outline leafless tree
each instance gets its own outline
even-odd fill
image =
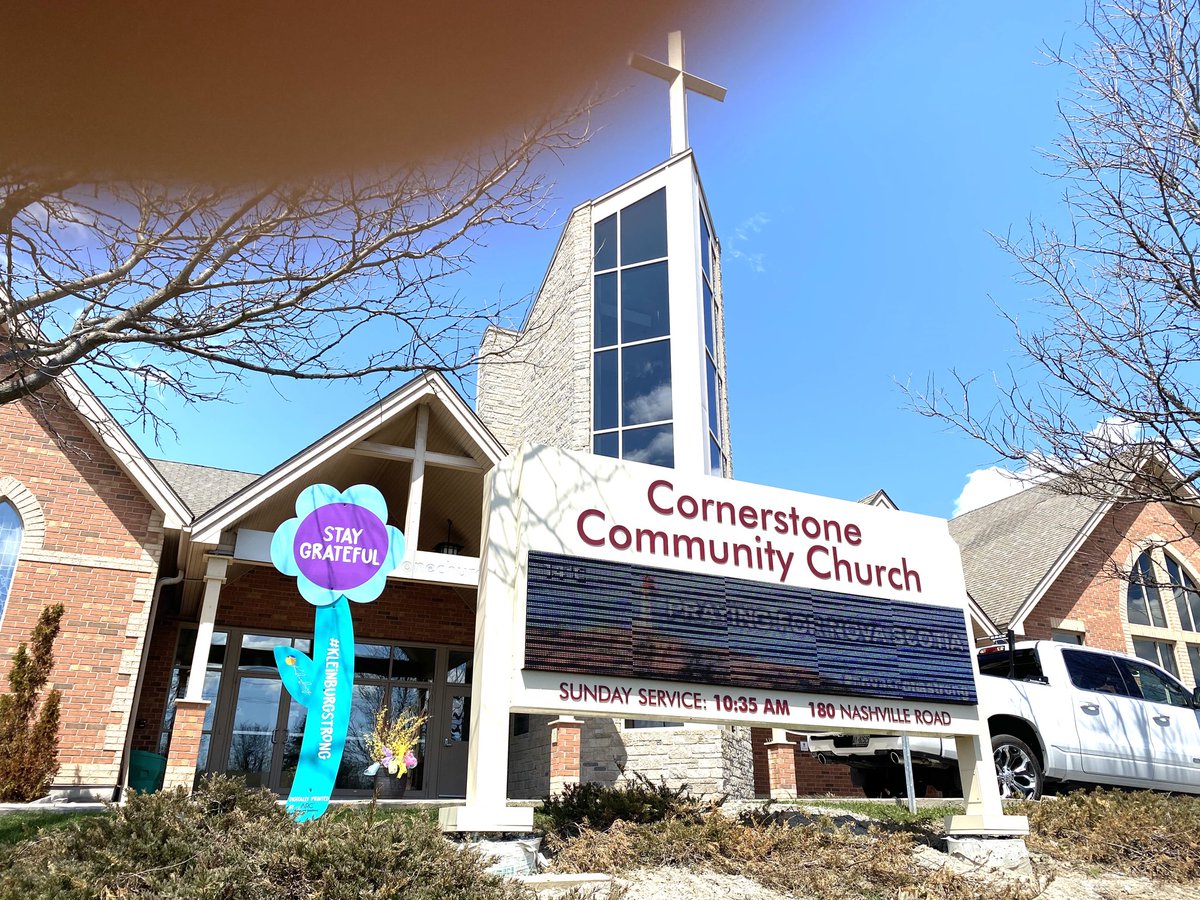
[[[931,380],[925,392],[911,395],[919,412],[949,422],[986,443],[1002,457],[1035,472],[1066,476],[1055,483],[1059,488],[1101,498],[1162,499],[1197,506],[1195,486],[1200,471],[1200,0],[1125,0],[1119,3],[1095,2],[1086,21],[1090,44],[1071,53],[1050,52],[1055,63],[1072,67],[1078,75],[1078,93],[1061,107],[1064,132],[1049,156],[1065,186],[1064,200],[1072,223],[1066,234],[1038,225],[1022,240],[1000,239],[1000,245],[1018,261],[1047,318],[1030,330],[1009,317],[1029,366],[995,382],[996,392],[956,372],[950,388]],[[1146,467],[1149,459],[1170,464]]]
[[[505,312],[499,301],[465,300],[440,285],[469,262],[469,253],[494,225],[539,225],[548,189],[538,160],[580,144],[585,137],[587,103],[578,111],[530,124],[525,131],[451,163],[278,183],[230,185],[115,181],[0,162],[0,404],[31,395],[73,366],[86,365],[105,399],[124,419],[148,419],[157,425],[155,400],[171,394],[190,402],[218,398],[248,372],[304,379],[360,378],[374,374],[461,368],[474,362],[482,327]]]

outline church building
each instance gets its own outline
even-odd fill
[[[225,772],[286,794],[296,766],[306,710],[290,698],[273,665],[275,647],[310,648],[311,614],[288,580],[270,565],[270,534],[290,514],[299,491],[313,483],[377,486],[407,539],[405,555],[380,599],[357,612],[352,722],[334,796],[368,796],[371,786],[361,740],[378,709],[421,711],[430,717],[406,796],[420,798],[461,797],[465,788],[485,474],[507,453],[529,442],[721,478],[732,475],[719,243],[685,127],[684,90],[722,99],[725,90],[683,71],[682,40],[672,34],[669,65],[637,56],[632,64],[672,83],[672,153],[666,161],[573,210],[521,329],[490,329],[482,339],[475,410],[437,373],[417,377],[262,476],[146,457],[78,377],[69,375],[45,396],[1,407],[0,502],[0,651],[9,659],[45,603],[61,599],[67,607],[53,681],[64,693],[57,794],[111,799],[129,785],[132,760],[166,757],[165,785],[191,785],[201,772]],[[586,721],[514,715],[509,796],[535,798],[578,778],[612,783],[637,771],[689,781],[698,791],[749,796],[752,780],[749,730],[624,719]]]
[[[733,473],[720,241],[686,133],[686,90],[721,100],[725,90],[684,71],[682,40],[674,34],[668,64],[636,56],[633,65],[670,83],[672,144],[668,159],[571,211],[526,319],[518,330],[490,328],[482,338],[475,409],[438,373],[419,375],[262,475],[148,458],[76,373],[69,373],[35,397],[0,406],[0,678],[47,603],[66,606],[51,682],[63,692],[56,795],[108,800],[120,797],[149,761],[165,761],[164,785],[191,787],[203,773],[227,773],[286,795],[295,775],[307,710],[291,698],[275,667],[276,647],[311,652],[312,610],[271,562],[271,534],[293,514],[298,494],[312,484],[377,487],[406,539],[403,556],[378,600],[355,610],[354,677],[349,732],[333,798],[368,798],[372,788],[363,736],[380,708],[428,715],[406,797],[432,800],[465,796],[471,731],[487,477],[512,452],[532,444],[646,464],[687,477],[730,479]],[[1195,679],[1200,669],[1200,549],[1178,510],[1087,505],[1033,490],[950,523],[962,552],[978,637],[1011,626],[1028,634],[1138,651]],[[507,797],[539,799],[575,780],[614,784],[641,774],[713,796],[787,796],[817,788],[818,776],[795,734],[730,725],[511,714]],[[1148,585],[1151,571],[1178,586],[1172,599]],[[1129,578],[1103,571],[1104,558],[1120,558]],[[1188,535],[1163,547],[1182,522]],[[882,491],[869,504],[890,507]]]

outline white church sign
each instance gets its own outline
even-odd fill
[[[1022,824],[1001,815],[984,723],[979,718],[961,564],[945,520],[539,446],[525,446],[491,472],[476,634],[473,717],[466,807],[443,811],[443,824],[458,830],[511,830],[527,827],[530,810],[505,808],[509,712],[591,715],[819,730],[895,731],[957,736],[967,792],[976,795],[960,825],[973,833],[1011,833]]]

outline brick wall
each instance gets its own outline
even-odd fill
[[[797,742],[794,751],[795,760],[794,765],[798,796],[861,796],[863,792],[850,781],[849,767],[842,765],[821,765],[807,750],[801,749],[801,742],[805,739],[803,735],[789,732],[789,740]],[[753,760],[753,790],[756,797],[768,797],[770,793],[769,784],[769,762],[766,744],[770,743],[772,731],[768,728],[753,728],[751,733]]]
[[[1121,572],[1127,572],[1138,552],[1149,541],[1170,541],[1169,551],[1195,572],[1200,568],[1200,546],[1191,534],[1196,526],[1182,510],[1158,503],[1138,503],[1115,507],[1099,524],[1055,581],[1025,622],[1025,638],[1030,639],[1049,639],[1052,628],[1065,619],[1084,623],[1087,645],[1128,653],[1132,646],[1128,641],[1124,613],[1127,583],[1119,577]],[[1164,606],[1173,606],[1169,591],[1163,591]],[[1168,607],[1167,614],[1171,618],[1175,612]]]
[[[108,798],[116,785],[151,599],[163,542],[162,518],[64,401],[49,393],[34,401],[21,401],[0,406],[0,495],[15,504],[24,522],[23,543],[0,631],[0,680],[5,678],[15,646],[27,638],[43,606],[61,601],[66,608],[51,682],[63,692],[58,775],[54,789],[72,788]]]

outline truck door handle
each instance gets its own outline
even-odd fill
[[[1170,717],[1166,715],[1157,715],[1152,718],[1154,722],[1161,726],[1166,726],[1170,724]]]
[[[1098,703],[1087,702],[1081,704],[1080,708],[1085,712],[1089,714],[1098,714],[1100,710]]]

